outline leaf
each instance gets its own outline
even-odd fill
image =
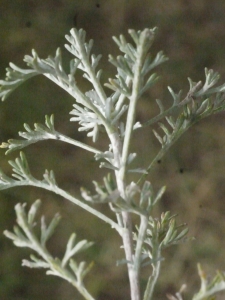
[[[176,104],[180,103],[181,95],[182,91],[180,91],[176,94],[171,87],[168,86],[168,89],[172,97],[174,102],[173,105],[178,105]]]
[[[41,201],[42,200],[38,199],[31,205],[31,207],[28,213],[28,224],[32,226],[34,225],[34,220],[41,205]]]
[[[7,143],[2,143],[0,146],[2,148],[9,148],[6,152],[7,155],[13,151],[23,149],[23,148],[28,146],[39,141],[50,139],[57,139],[58,135],[54,128],[54,117],[52,114],[50,117],[46,115],[45,118],[45,126],[41,124],[35,123],[34,126],[34,130],[31,129],[29,125],[25,123],[24,127],[26,130],[26,132],[19,132],[19,136],[20,136],[26,140],[9,139]]]
[[[200,264],[198,264],[197,267],[198,267],[198,271],[201,282],[201,286],[199,291],[198,293],[194,295],[193,300],[210,300],[212,296],[213,296],[219,292],[224,291],[225,289],[225,277],[223,273],[219,271],[217,273],[213,279],[209,280],[208,280],[206,275]]]
[[[78,264],[72,259],[70,261],[70,266],[77,278],[78,283],[80,284],[82,283],[84,278],[89,271],[90,271],[94,264],[93,262],[91,263],[87,266],[86,262],[83,261]]]
[[[41,233],[41,239],[40,239],[42,246],[45,246],[46,243],[50,238],[53,234],[61,219],[61,217],[57,212],[53,218],[50,223],[48,227],[46,227],[44,216],[41,220],[42,220]]]
[[[148,54],[145,60],[145,63],[144,63],[142,71],[143,75],[145,75],[149,72],[154,68],[162,63],[166,62],[168,60],[168,56],[167,58],[163,53],[163,51],[159,51],[153,61],[151,62],[150,56]]]
[[[6,79],[4,80],[0,80],[0,97],[3,101],[7,99],[8,97],[13,91],[27,80],[39,74],[36,70],[28,69],[23,69],[18,67],[14,64],[10,62],[10,67],[6,69]]]
[[[54,173],[52,170],[48,171],[49,170],[45,170],[45,173],[43,175],[44,179],[43,181],[47,183],[49,186],[53,187],[57,186],[57,184]]]
[[[22,266],[25,266],[31,268],[46,268],[46,269],[50,268],[50,267],[49,263],[44,261],[44,260],[37,258],[33,255],[29,256],[31,257],[32,261],[31,261],[24,259],[22,261]]]
[[[28,179],[28,180],[32,177],[30,171],[29,166],[24,153],[21,150],[20,155],[20,157],[15,159],[15,161],[13,161],[9,160],[9,164],[13,167],[13,172],[15,172],[16,173],[11,175],[14,176],[14,177],[20,179],[18,180],[24,179]]]
[[[82,240],[77,243],[75,243],[76,238],[76,234],[74,232],[70,237],[67,244],[66,249],[64,256],[62,260],[62,266],[65,267],[68,262],[71,258],[71,257],[76,255],[78,253],[83,251],[87,249],[93,245],[93,242],[89,242],[86,240]]]

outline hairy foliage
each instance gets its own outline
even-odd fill
[[[136,112],[141,96],[156,83],[159,77],[153,70],[168,59],[161,50],[154,57],[150,53],[151,46],[154,41],[157,28],[140,31],[130,30],[131,43],[122,35],[113,38],[122,53],[116,57],[109,55],[109,62],[116,68],[117,74],[105,84],[101,83],[102,70],[97,69],[101,56],[92,54],[93,41],[86,41],[85,31],[73,28],[66,37],[68,43],[64,47],[73,55],[68,72],[64,69],[60,49],[57,49],[55,56],[41,59],[34,49],[31,55],[25,55],[24,60],[29,68],[23,69],[11,63],[7,69],[5,80],[0,80],[0,96],[4,102],[14,90],[27,80],[37,75],[43,75],[70,94],[74,101],[70,121],[79,123],[79,131],[85,131],[97,146],[94,147],[71,138],[55,129],[53,115],[45,117],[45,125],[36,123],[33,130],[28,124],[24,124],[24,132],[19,132],[20,139],[10,139],[0,145],[6,149],[6,154],[23,149],[34,143],[45,140],[58,140],[93,153],[96,161],[100,161],[100,166],[108,169],[109,174],[103,178],[103,183],[94,182],[95,194],[82,187],[80,200],[59,187],[53,171],[45,170],[41,181],[32,175],[24,153],[20,151],[20,157],[9,161],[13,172],[11,177],[0,170],[0,190],[18,186],[33,186],[52,191],[84,209],[115,229],[121,237],[124,250],[124,258],[118,263],[126,264],[130,285],[131,300],[142,300],[151,300],[160,274],[164,251],[170,246],[187,240],[188,229],[185,224],[178,225],[176,219],[169,211],[161,213],[159,218],[154,217],[154,208],[165,192],[165,186],[155,192],[151,183],[146,179],[156,161],[162,158],[176,141],[195,123],[225,109],[225,84],[217,85],[220,75],[212,70],[205,69],[205,80],[194,82],[189,77],[189,92],[183,96],[181,91],[175,92],[170,86],[168,89],[172,100],[166,109],[160,99],[155,100],[160,113],[140,125],[136,120]],[[47,227],[44,217],[41,218],[39,236],[34,229],[36,215],[40,205],[40,200],[36,200],[27,213],[24,204],[16,204],[17,225],[13,232],[7,231],[3,232],[18,247],[27,247],[37,253],[28,260],[23,260],[23,265],[32,268],[45,268],[48,274],[58,276],[72,284],[86,300],[95,299],[84,285],[84,278],[91,268],[92,263],[78,262],[77,255],[91,246],[91,242],[84,240],[77,242],[75,233],[70,236],[62,259],[56,258],[47,250],[46,243],[54,232],[61,217],[57,214]],[[147,166],[135,168],[131,166],[139,153],[132,153],[130,149],[133,131],[158,123],[158,129],[154,129],[153,133],[160,144],[159,150],[154,159]],[[225,289],[224,273],[220,272],[210,281],[207,280],[200,264],[198,268],[201,284],[199,291],[193,296],[193,300],[210,300],[213,295]],[[92,89],[84,92],[79,88],[76,79],[78,68],[83,74],[83,78],[92,85]],[[141,292],[140,285],[140,275],[143,267],[148,267],[149,273],[146,287]],[[106,204],[114,214],[114,218],[109,217],[94,208],[96,203]],[[99,135],[106,133],[109,142],[106,150],[97,145]],[[184,287],[175,295],[166,295],[169,300],[182,300]],[[133,172],[137,178],[136,182],[130,180],[129,173]]]

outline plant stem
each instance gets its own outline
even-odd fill
[[[145,292],[143,300],[151,300],[154,290],[155,286],[157,282],[160,270],[161,264],[160,260],[159,262],[158,260],[153,266],[153,270],[152,274],[149,278]]]
[[[141,89],[141,72],[146,53],[146,43],[149,39],[149,30],[145,29],[140,35],[137,44],[137,48],[136,61],[134,67],[134,75],[132,91],[127,115],[126,126],[123,145],[122,144],[121,139],[118,134],[113,134],[109,135],[113,149],[115,166],[119,168],[115,173],[117,184],[118,189],[122,198],[129,202],[129,199],[126,199],[126,192],[125,194],[126,186],[127,160],[129,155],[130,145],[136,113],[136,107],[137,101],[139,97],[139,93]],[[124,229],[122,236],[124,250],[127,263],[129,280],[130,282],[131,300],[140,300],[140,289],[139,266],[139,262],[134,262],[133,246],[132,229],[132,221],[130,213],[124,211],[122,213],[123,225]],[[140,259],[139,255],[135,258]]]
[[[191,122],[183,129],[179,130],[179,132],[174,133],[172,137],[170,142],[163,146],[162,147],[154,158],[149,165],[146,170],[148,171],[148,173],[152,170],[153,166],[155,165],[157,161],[161,160],[162,158],[174,144],[194,123],[195,122]],[[137,184],[139,184],[145,179],[148,174],[144,174],[143,173],[137,182]]]
[[[91,152],[96,154],[100,154],[103,152],[93,147],[79,141],[73,139],[62,134],[58,132],[56,132],[55,137],[56,140],[59,140],[73,145],[79,147],[83,149]]]
[[[145,291],[143,300],[151,300],[154,290],[155,286],[157,282],[160,270],[161,264],[161,250],[159,245],[157,244],[153,246],[152,253],[152,266],[153,270],[151,275],[149,278],[146,289]]]
[[[62,189],[57,186],[53,185],[52,186],[49,184],[42,181],[37,180],[32,176],[30,176],[30,178],[26,180],[22,181],[15,181],[14,185],[10,185],[13,186],[33,186],[45,189],[63,197],[68,200],[82,208],[107,223],[113,228],[117,230],[120,235],[124,234],[123,233],[123,228],[114,221],[108,217],[92,207],[78,199]]]
[[[81,41],[79,34],[81,33],[76,29],[75,28],[70,31],[72,36],[75,38],[76,42],[76,47],[78,52],[80,56],[79,59],[81,59],[82,63],[85,68],[85,71],[88,75],[90,77],[89,80],[92,84],[100,99],[103,104],[105,103],[107,97],[101,84],[100,83],[99,79],[95,72],[95,69],[90,62],[90,58],[88,53],[87,55],[87,50],[85,49],[86,47],[82,39]],[[84,30],[83,33],[84,35]]]
[[[130,102],[128,110],[124,140],[122,154],[121,169],[121,173],[120,175],[122,179],[124,178],[126,170],[127,160],[129,153],[130,144],[131,138],[133,132],[133,128],[135,120],[136,114],[136,109],[137,101],[139,97],[139,93],[141,88],[141,73],[142,67],[146,52],[144,48],[145,39],[147,38],[147,32],[145,31],[141,34],[143,34],[141,41],[137,48],[137,59],[134,68],[134,77],[133,82],[132,93],[130,98]]]
[[[129,153],[130,145],[136,114],[136,107],[139,96],[139,93],[141,89],[141,72],[146,53],[146,42],[149,38],[149,31],[146,29],[141,33],[137,47],[137,53],[136,60],[134,68],[134,77],[133,82],[132,93],[130,99],[130,103],[127,116],[125,134],[122,152],[121,168],[119,174],[119,179],[125,183],[125,178],[127,170],[127,161]],[[129,261],[131,258],[131,264],[128,263],[128,272],[130,281],[131,295],[131,300],[140,300],[140,285],[139,268],[135,268],[138,264],[139,266],[139,262],[134,262],[133,253],[132,225],[132,221],[129,213],[123,212],[123,218],[124,222],[130,233],[123,237],[124,248],[127,260]],[[136,257],[134,258],[140,259],[140,257]],[[129,199],[126,200],[129,201]]]
[[[201,85],[201,81],[195,84],[195,85],[188,93],[185,97],[184,99],[179,102],[174,102],[172,106],[166,110],[160,113],[156,116],[154,117],[142,124],[142,127],[144,127],[152,125],[157,122],[158,122],[166,117],[166,116],[171,115],[177,110],[190,102],[191,102],[192,98],[192,96]]]
[[[125,257],[127,262],[128,274],[130,284],[131,298],[133,300],[140,300],[140,296],[139,279],[135,270],[133,263],[133,251],[132,228],[132,222],[130,214],[127,212],[122,212],[123,231],[121,235],[123,241],[123,245],[125,253]],[[120,165],[121,159],[121,140],[118,134],[114,133],[114,134],[109,135],[111,142],[114,154],[114,162],[115,166],[119,168],[119,171],[115,171],[116,180],[118,189],[122,198],[126,200],[125,189],[125,179],[121,177]]]
[[[17,205],[16,209],[18,221],[18,223],[24,231],[30,242],[27,246],[37,252],[49,265],[50,270],[52,271],[54,275],[63,278],[74,286],[86,300],[95,300],[87,290],[84,286],[82,282],[80,283],[79,283],[71,272],[67,269],[62,267],[60,260],[56,259],[54,259],[45,246],[41,245],[37,238],[30,227],[30,226],[27,221],[24,217],[23,208],[21,205]]]
[[[146,234],[146,232],[148,224],[148,220],[147,216],[145,216],[141,215],[141,217],[139,229],[137,238],[137,242],[135,252],[135,256],[134,260],[135,264],[135,270],[136,268],[138,275],[140,271],[141,261],[141,257],[142,249]]]

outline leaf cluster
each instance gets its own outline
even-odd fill
[[[132,43],[122,35],[113,38],[122,53],[116,57],[109,55],[109,62],[115,66],[117,73],[114,79],[110,78],[104,86],[101,82],[102,70],[97,70],[101,56],[92,54],[93,40],[87,42],[85,31],[73,28],[66,37],[68,43],[64,46],[73,55],[68,73],[64,70],[60,49],[58,48],[54,57],[50,56],[46,59],[41,59],[35,51],[23,58],[29,69],[22,69],[11,63],[6,73],[6,80],[0,80],[0,97],[4,100],[19,86],[28,79],[37,75],[44,75],[71,95],[74,101],[70,121],[78,122],[80,131],[84,131],[96,142],[100,134],[105,133],[109,140],[108,149],[99,149],[66,136],[55,129],[54,116],[45,116],[45,124],[34,123],[34,130],[28,124],[24,124],[25,131],[18,134],[23,139],[10,139],[0,145],[1,148],[6,148],[6,155],[15,150],[20,150],[34,143],[48,139],[61,141],[94,153],[95,160],[100,160],[100,166],[109,169],[111,173],[103,179],[103,185],[94,180],[95,194],[82,187],[81,191],[82,199],[78,199],[59,187],[53,171],[45,170],[42,181],[33,177],[24,153],[20,151],[20,157],[9,161],[13,171],[12,177],[8,176],[0,169],[0,190],[18,186],[30,185],[52,191],[86,210],[116,229],[122,239],[125,256],[120,262],[127,264],[132,300],[140,300],[140,271],[142,266],[151,265],[152,271],[149,276],[143,299],[151,300],[160,272],[162,257],[161,250],[185,240],[189,229],[184,225],[177,225],[176,216],[168,212],[162,213],[159,219],[153,218],[153,209],[165,192],[165,187],[160,188],[156,194],[149,180],[142,181],[149,173],[155,162],[163,157],[174,143],[193,125],[202,119],[225,109],[225,84],[216,86],[219,80],[219,73],[205,68],[205,82],[195,82],[188,78],[189,90],[184,98],[180,90],[177,94],[170,86],[168,89],[173,103],[166,109],[160,99],[155,100],[160,112],[156,116],[142,124],[136,120],[137,103],[145,92],[155,84],[159,77],[153,70],[168,59],[161,51],[153,57],[149,51],[155,38],[156,28],[140,31],[128,30]],[[52,235],[60,219],[59,215],[55,216],[47,227],[44,217],[41,218],[41,229],[40,238],[34,231],[35,219],[41,200],[37,200],[26,214],[25,205],[19,204],[15,207],[18,225],[14,227],[14,232],[5,231],[5,235],[12,240],[16,246],[32,248],[39,256],[32,255],[30,260],[24,260],[23,265],[35,268],[47,268],[47,274],[62,277],[76,287],[86,300],[94,299],[85,288],[83,280],[91,267],[84,262],[78,263],[73,257],[93,244],[84,240],[76,242],[76,235],[72,234],[69,239],[62,259],[54,258],[47,250],[46,243]],[[133,131],[157,124],[159,129],[153,128],[153,132],[162,147],[147,167],[132,168],[132,164],[138,154],[130,151]],[[219,272],[212,282],[206,281],[201,267],[198,268],[202,286],[199,291],[192,300],[208,299],[215,293],[225,289],[223,274]],[[92,88],[84,93],[79,87],[76,80],[79,70],[83,73],[83,78],[91,84]],[[95,203],[107,204],[115,216],[115,220],[94,208]],[[174,296],[168,295],[169,300],[182,300],[182,290]],[[129,173],[142,174],[136,182],[129,180]],[[133,215],[137,216],[137,226],[133,226]]]
[[[17,226],[14,226],[14,232],[4,231],[5,236],[12,240],[17,247],[26,247],[32,249],[38,256],[31,254],[30,260],[24,259],[21,265],[33,268],[42,268],[47,269],[46,274],[60,277],[72,283],[82,294],[86,292],[83,282],[84,278],[91,268],[92,264],[87,265],[84,261],[79,263],[73,258],[79,253],[89,248],[94,243],[83,240],[76,242],[76,234],[73,233],[69,238],[63,258],[61,260],[57,257],[53,257],[47,249],[46,244],[53,234],[61,218],[59,214],[56,214],[48,225],[46,224],[44,216],[41,217],[41,227],[40,238],[35,231],[36,223],[36,216],[41,204],[41,200],[36,200],[27,213],[25,209],[27,205],[18,203],[15,208],[17,219]]]

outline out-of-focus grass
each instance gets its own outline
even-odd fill
[[[95,39],[94,52],[103,54],[101,66],[105,71],[103,75],[104,81],[113,75],[113,68],[106,66],[108,53],[117,54],[117,49],[111,39],[111,35],[126,34],[128,28],[141,29],[147,27],[159,26],[158,36],[153,47],[154,53],[162,49],[171,59],[158,70],[162,77],[154,89],[145,95],[140,103],[137,117],[142,122],[157,111],[154,102],[155,98],[163,98],[166,104],[170,100],[166,85],[186,91],[188,87],[187,76],[195,80],[204,79],[204,67],[212,68],[220,72],[222,80],[225,81],[225,43],[224,20],[225,2],[221,0],[215,2],[195,0],[170,2],[166,1],[118,1],[57,1],[47,0],[43,2],[27,1],[9,1],[1,0],[0,27],[1,46],[0,51],[0,73],[2,78],[9,61],[21,65],[23,56],[35,48],[41,56],[45,57],[49,54],[53,54],[58,45],[63,48],[65,34],[74,26],[86,29],[88,38]],[[195,236],[196,240],[170,249],[165,255],[166,259],[163,263],[163,270],[157,293],[157,299],[165,299],[165,292],[175,292],[185,281],[188,285],[188,294],[193,293],[198,285],[196,264],[199,260],[212,274],[218,268],[225,269],[224,258],[224,248],[225,178],[224,174],[225,162],[225,141],[224,112],[196,125],[174,146],[161,163],[156,166],[149,178],[156,187],[167,184],[167,191],[155,214],[157,215],[163,210],[170,210],[174,213],[179,213],[180,222],[187,222],[190,229],[190,236]],[[4,228],[11,229],[14,223],[14,205],[18,202],[31,202],[40,197],[43,201],[43,212],[49,217],[59,210],[63,217],[58,233],[49,247],[60,257],[67,238],[72,231],[76,231],[79,237],[96,241],[95,245],[87,254],[88,259],[96,262],[87,284],[98,299],[129,299],[129,294],[125,266],[115,267],[115,261],[123,256],[122,250],[118,251],[121,241],[111,229],[85,212],[60,198],[44,191],[28,188],[2,191],[0,205],[1,232]],[[35,78],[16,91],[6,102],[1,104],[0,115],[0,133],[1,141],[17,136],[17,132],[23,129],[22,123],[44,122],[44,114],[54,113],[57,129],[83,141],[88,141],[84,135],[76,132],[77,128],[76,124],[68,122],[68,113],[72,108],[73,99],[44,78]],[[24,269],[20,265],[21,258],[30,255],[27,251],[13,247],[10,241],[1,236],[1,259],[0,299],[17,300],[40,299],[40,290],[42,299],[81,299],[69,285],[56,278],[46,277],[42,271]],[[45,168],[54,170],[59,183],[70,191],[78,195],[80,186],[91,187],[91,179],[100,180],[105,171],[99,169],[90,155],[66,145],[50,142],[43,142],[26,149],[28,160],[32,160],[31,169],[40,177]],[[157,151],[158,145],[148,128],[141,134],[135,134],[136,144],[134,148],[143,152],[139,161],[144,166]],[[2,149],[1,151],[1,167],[9,171]],[[64,50],[66,64],[70,56]],[[87,85],[81,81],[82,88],[86,89]],[[11,154],[8,159],[14,158],[16,154]],[[151,270],[145,269],[144,276]],[[143,275],[143,286],[146,281]]]

